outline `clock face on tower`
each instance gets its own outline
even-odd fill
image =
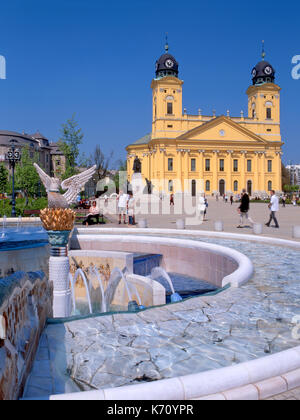
[[[170,59],[167,59],[165,62],[165,66],[168,68],[172,68],[174,66],[174,62]]]
[[[256,69],[254,68],[252,71],[252,76],[255,77],[257,73]]]
[[[272,68],[270,66],[266,66],[268,67],[265,67],[264,72],[266,75],[271,75],[272,73]]]

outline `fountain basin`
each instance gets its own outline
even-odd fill
[[[162,261],[161,266],[167,272],[174,272],[185,275],[187,272],[191,277],[199,278],[218,288],[222,288],[229,284],[233,287],[239,287],[247,282],[253,276],[253,265],[249,258],[235,250],[218,245],[190,240],[157,237],[129,235],[101,235],[79,234],[74,233],[71,239],[71,248],[75,250],[102,251],[107,251],[112,250],[120,252],[124,252],[156,254],[162,255]]]

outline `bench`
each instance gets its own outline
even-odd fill
[[[36,210],[24,210],[23,214],[25,218],[26,217],[39,217],[40,213],[40,210],[38,209]]]
[[[76,217],[76,221],[82,221],[88,217],[86,216],[90,213],[89,209],[75,209]],[[104,224],[104,219],[103,214],[99,214],[100,223],[103,224]]]

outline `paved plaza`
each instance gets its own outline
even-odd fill
[[[264,225],[269,220],[269,213],[268,204],[264,203],[250,203],[250,209],[249,214],[253,221],[263,225],[263,231],[262,236],[268,236],[286,239],[294,239],[292,236],[292,229],[294,225],[300,225],[300,207],[291,205],[286,205],[285,209],[281,205],[277,216],[280,228],[268,227]],[[186,226],[186,229],[195,230],[214,231],[214,221],[223,221],[224,225],[224,231],[227,232],[242,234],[252,234],[251,224],[243,228],[236,228],[239,224],[239,215],[237,211],[240,204],[236,201],[232,206],[229,202],[225,203],[222,199],[217,200],[214,198],[209,197],[208,202],[207,215],[205,220],[202,224],[190,225]],[[173,206],[169,214],[163,214],[161,207],[158,215],[150,213],[136,216],[137,221],[141,218],[146,218],[148,223],[148,228],[176,229],[176,221],[186,217],[182,214],[175,214]],[[100,227],[128,227],[128,225],[118,224],[118,217],[114,215],[107,215],[108,223]],[[194,198],[193,205],[196,205],[196,201]]]

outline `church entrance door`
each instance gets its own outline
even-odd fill
[[[220,180],[219,183],[219,193],[222,197],[225,193],[225,182],[224,180]]]

